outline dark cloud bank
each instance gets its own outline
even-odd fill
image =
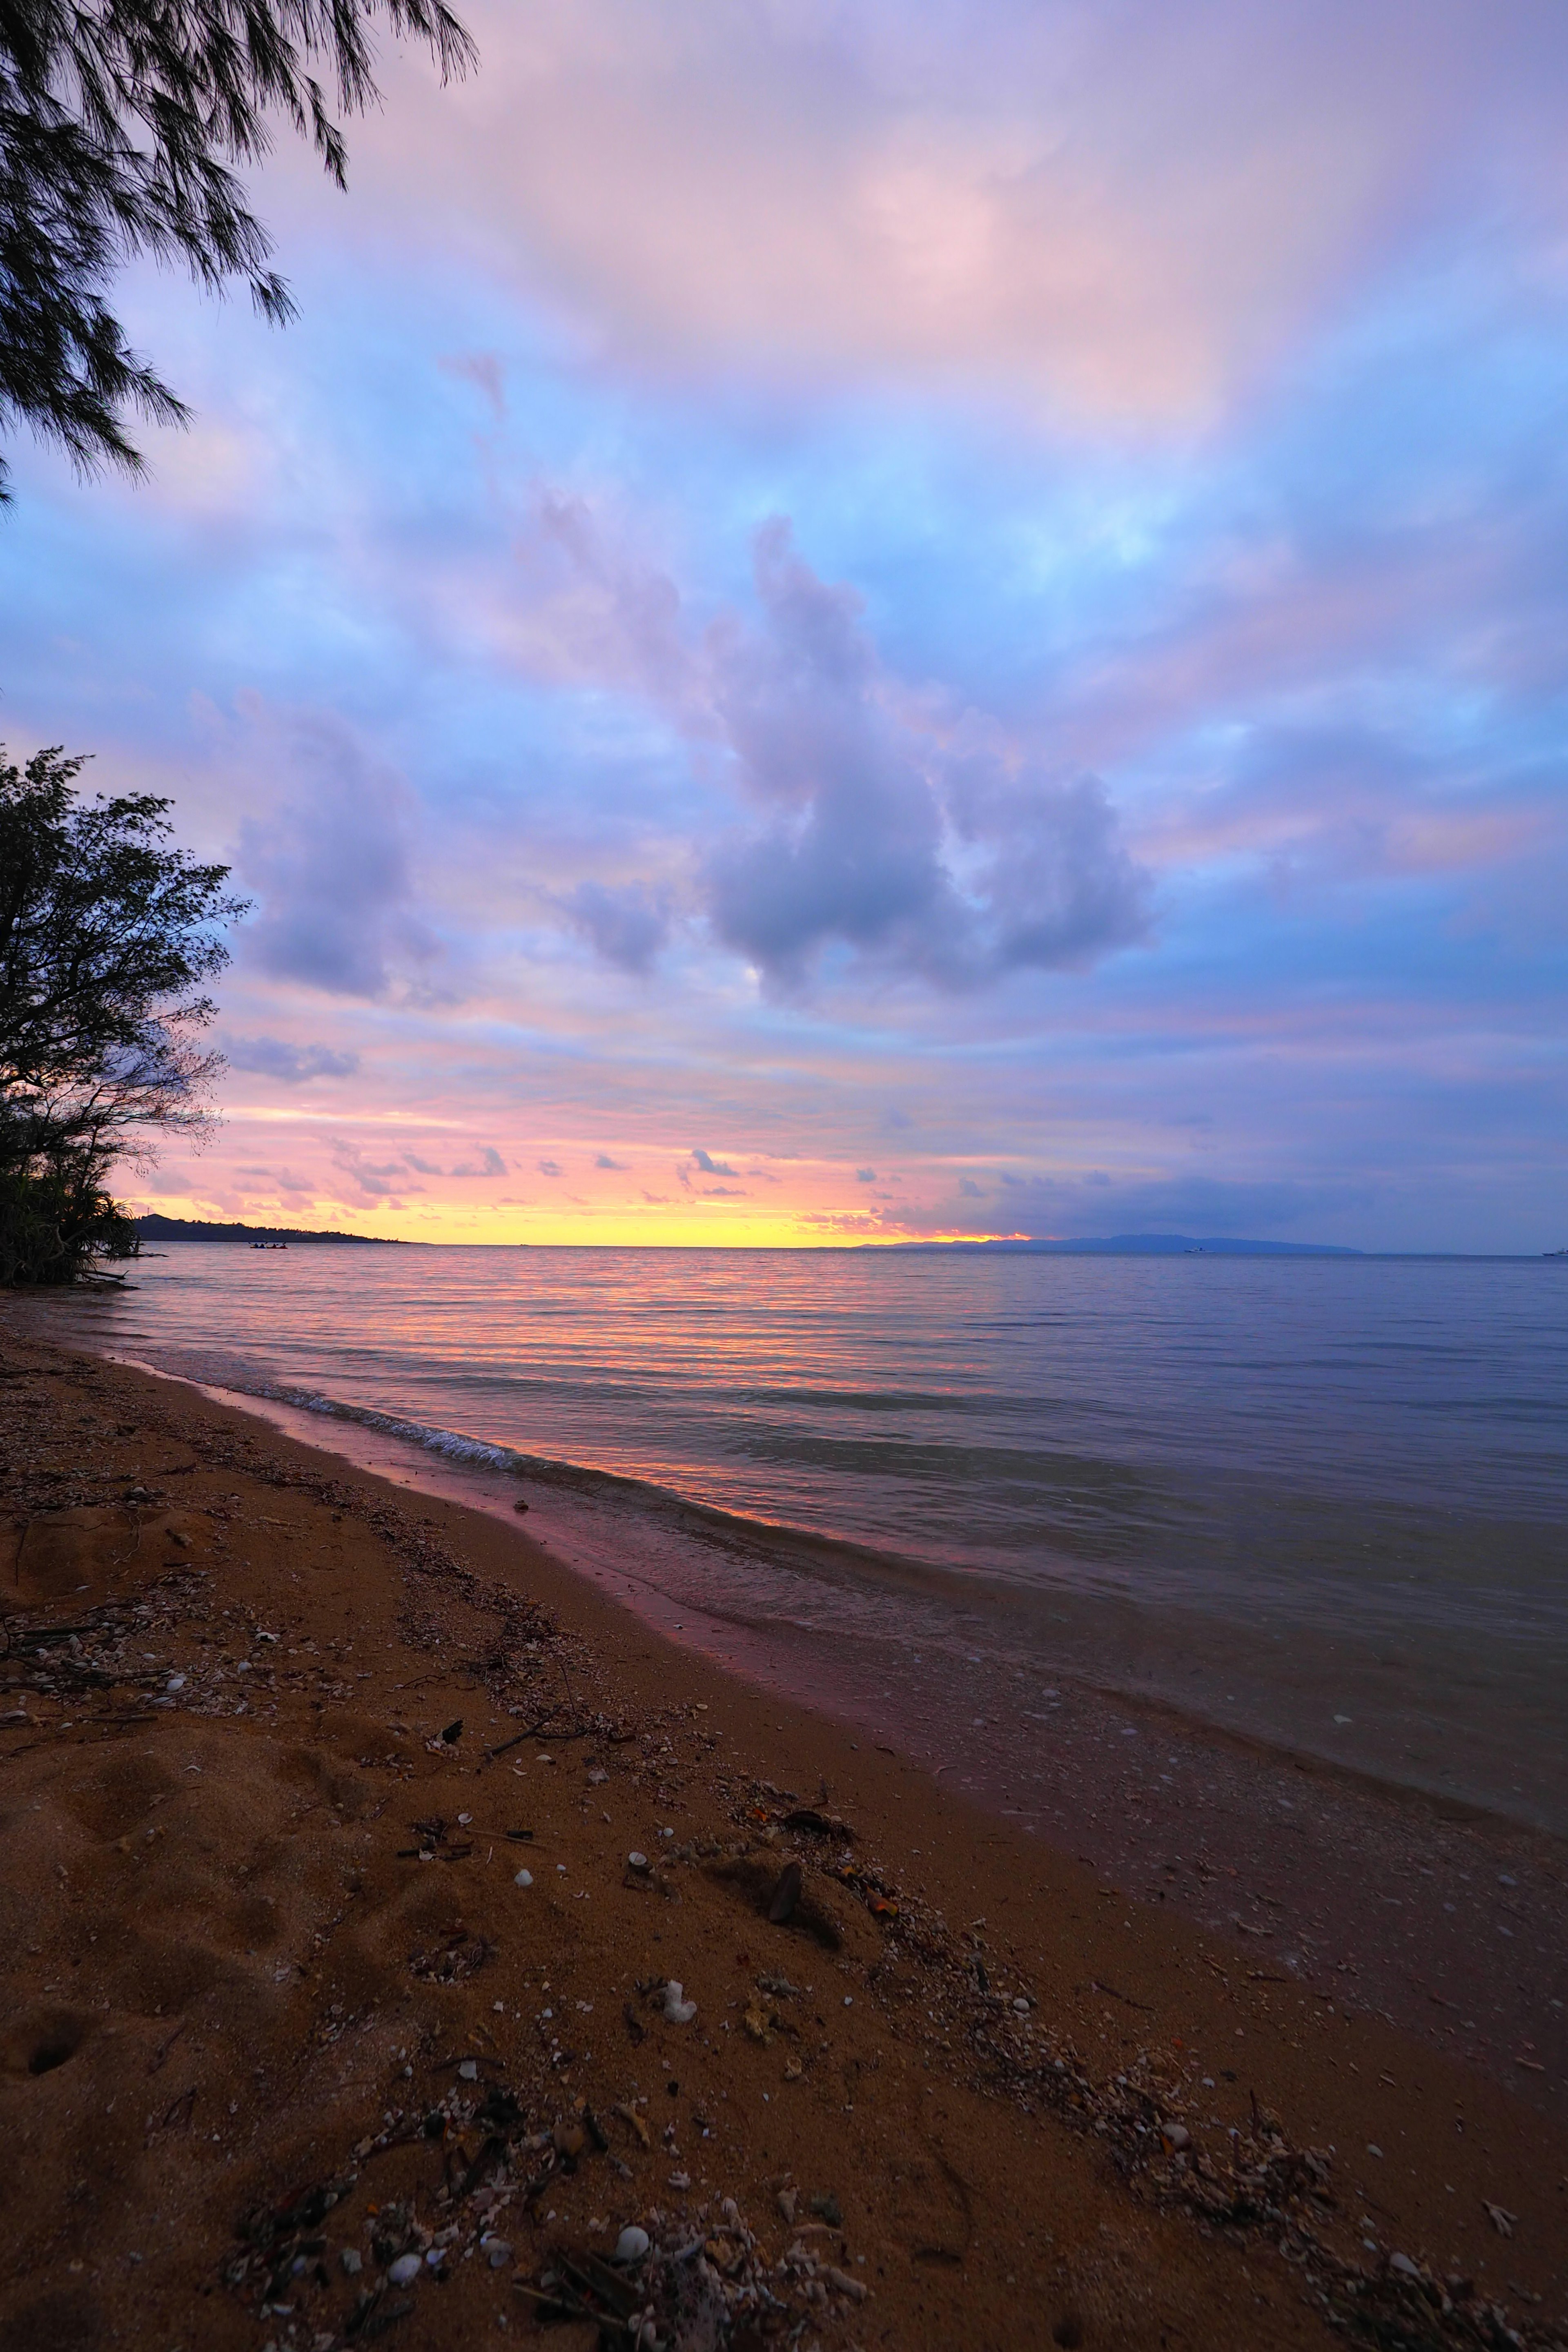
[[[795,551],[787,521],[778,520],[760,530],[754,546],[755,621],[727,614],[694,646],[680,639],[675,585],[659,577],[659,662],[652,664],[622,607],[651,601],[646,580],[611,596],[600,657],[621,688],[652,695],[709,763],[714,755],[751,816],[698,858],[688,911],[706,919],[713,938],[749,961],[775,992],[798,991],[835,952],[867,968],[955,992],[985,986],[1016,971],[1078,967],[1147,934],[1147,877],[1129,855],[1103,785],[1090,774],[1062,775],[1016,749],[996,719],[973,709],[957,712],[901,682],[882,666],[852,589],[822,582]],[[564,902],[570,921],[605,960],[631,973],[647,973],[671,936],[676,911],[666,890],[587,880]],[[619,580],[615,559],[582,512],[568,541],[554,531],[552,548],[602,598]]]
[[[302,772],[309,789],[266,815],[246,821],[236,866],[259,901],[258,915],[245,928],[244,953],[269,977],[300,982],[331,994],[374,999],[387,995],[398,975],[428,964],[438,945],[414,912],[415,887],[408,845],[413,798],[396,773],[366,759],[346,727],[332,719],[314,718],[294,721],[287,746],[289,766]]]
[[[1146,932],[1146,879],[1127,853],[1103,786],[1093,777],[1060,778],[1014,754],[996,722],[972,710],[949,726],[908,711],[879,663],[852,591],[823,583],[795,551],[787,525],[775,521],[759,533],[754,560],[763,627],[719,639],[712,702],[743,788],[763,814],[762,825],[723,843],[705,867],[706,904],[718,936],[782,987],[798,985],[820,952],[838,943],[896,971],[952,990],[981,986],[1017,969],[1074,967]]]

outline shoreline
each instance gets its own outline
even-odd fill
[[[399,2326],[407,2343],[445,2341],[460,2308],[487,2341],[527,2326],[510,2276],[570,2230],[734,2196],[758,2243],[790,2237],[778,2205],[795,2176],[834,2171],[822,2197],[840,2211],[785,2269],[824,2344],[1058,2340],[1251,2346],[1329,2340],[1274,2223],[1194,2221],[1191,2180],[1149,2120],[1173,2117],[1207,2163],[1248,2145],[1271,2110],[1291,2147],[1334,2147],[1340,2203],[1312,2212],[1318,2290],[1363,2299],[1415,2292],[1390,2260],[1467,2267],[1535,2344],[1562,2305],[1565,2143],[1560,2127],[1445,2055],[1258,1960],[1268,1950],[1102,1885],[1080,1864],[900,1757],[679,1647],[495,1517],[381,1480],[191,1390],[26,1337],[5,1344],[13,1625],[37,1621],[45,1566],[76,1611],[149,1608],[142,1658],[60,1697],[33,1688],[2,1738],[13,1916],[4,2179],[29,2268],[0,2279],[0,2309],[28,2311],[42,2352],[47,2299],[73,2346],[136,2314],[133,2341],[199,2325],[204,2342],[260,2345],[257,2314],[218,2279],[238,2200],[291,2192],[353,2109],[342,2160],[405,2091],[392,2053],[416,2049],[421,2102],[449,2056],[436,2146],[415,2137],[385,2158],[433,2221],[447,2138],[468,2132],[458,2066],[505,2072],[538,2126],[566,2073],[599,2118],[655,2092],[680,2155],[648,2154],[629,2124],[596,2156],[570,2120],[549,2126],[550,2210],[505,2185],[512,2244],[501,2286],[468,2255],[440,2306],[426,2287]],[[599,1727],[555,1757],[475,1755],[518,1732],[505,1707],[559,1669]],[[560,2067],[540,2021],[541,1971],[595,2003],[594,2047]],[[847,1984],[805,2032],[781,1993],[752,2032],[741,2009],[776,1949],[789,1979]],[[516,1890],[492,1811],[505,1795],[574,1887]],[[821,1939],[761,1917],[748,1891],[798,1851]],[[406,1812],[451,1830],[462,1799],[496,1859],[403,1856]],[[634,1989],[679,1957],[702,2025],[683,2042]],[[831,1853],[785,1828],[771,1783],[857,1831]],[[471,1977],[420,1972],[462,1881],[459,1956],[487,1947]],[[93,2141],[132,2081],[135,2130],[107,2173]],[[145,2076],[168,2071],[169,2094],[217,2120],[205,2154]],[[542,1612],[538,1652],[492,1633],[498,1609]],[[625,1879],[634,1832],[668,1897]],[[1082,2112],[1050,2105],[1058,2053]],[[892,1921],[870,1911],[868,1871],[894,1890]],[[178,2244],[153,2264],[150,2212]],[[270,2340],[313,2342],[292,2311]],[[113,1673],[142,1677],[131,1714]],[[246,1848],[243,1886],[216,1881]]]
[[[1310,1662],[1283,1675],[1277,1654],[1263,1664],[1265,1619],[1238,1630],[1214,1610],[1169,1591],[1124,1592],[1113,1582],[1037,1581],[994,1568],[966,1568],[788,1523],[744,1516],[649,1478],[523,1452],[513,1446],[313,1394],[214,1381],[72,1336],[67,1343],[235,1405],[307,1444],[408,1485],[473,1505],[487,1476],[514,1480],[525,1487],[535,1531],[548,1526],[554,1549],[596,1575],[593,1518],[620,1514],[634,1528],[645,1557],[658,1535],[669,1567],[678,1549],[687,1556],[683,1592],[643,1580],[655,1621],[668,1625],[684,1611],[740,1636],[793,1620],[789,1601],[765,1616],[702,1583],[704,1557],[777,1570],[844,1602],[870,1593],[949,1613],[949,1627],[987,1623],[1016,1633],[1038,1670],[1071,1680],[1080,1690],[1390,1801],[1542,1837],[1568,1855],[1568,1747],[1523,1769],[1510,1743],[1483,1763],[1473,1722],[1467,1767],[1457,1771],[1419,1685],[1395,1692],[1387,1670],[1410,1666],[1363,1636],[1360,1652],[1345,1653],[1329,1630],[1298,1618],[1274,1637]],[[1304,1733],[1329,1685],[1355,1712],[1357,1748],[1347,1755]],[[1226,1715],[1215,1706],[1226,1681],[1247,1691],[1246,1703]],[[1182,1676],[1207,1674],[1203,1697],[1183,1696]],[[1514,1693],[1510,1734],[1515,1739],[1522,1695]],[[834,1635],[857,1635],[852,1609]],[[1455,1656],[1447,1671],[1458,1677],[1475,1662]],[[1531,1746],[1539,1749],[1542,1727],[1531,1720]],[[1450,1628],[1447,1640],[1458,1652],[1463,1632]],[[747,1671],[766,1671],[753,1648]],[[1294,1719],[1280,1718],[1294,1696]]]
[[[605,1480],[626,1491],[630,1507],[605,1540],[585,1548],[571,1519],[554,1524],[550,1493],[531,1486],[527,1533],[563,1568],[605,1591],[653,1631],[767,1695],[784,1696],[906,1757],[993,1814],[1218,1936],[1253,1938],[1297,1984],[1336,1993],[1499,2080],[1531,2104],[1568,2122],[1568,1843],[1536,1825],[1445,1792],[1386,1778],[1183,1709],[1162,1695],[1101,1684],[1058,1664],[1046,1748],[1020,1769],[1018,1706],[1006,1667],[936,1641],[916,1676],[907,1648],[668,1594],[645,1570],[609,1557],[615,1543],[646,1536],[635,1480]],[[482,1466],[409,1444],[395,1418],[321,1415],[289,1401],[217,1389],[145,1365],[144,1374],[245,1414],[323,1455],[465,1509],[487,1509],[515,1528],[515,1493],[481,1491]],[[914,1561],[909,1584],[883,1579],[895,1593],[973,1601],[956,1573]],[[779,1529],[794,1555],[858,1556],[858,1548]],[[718,1523],[727,1515],[670,1496],[681,1513]],[[1501,1976],[1491,1955],[1505,1941],[1510,1971]]]
[[[214,1252],[174,1251],[144,1301],[50,1302],[38,1328],[233,1391],[247,1410],[308,1411],[317,1442],[361,1461],[357,1431],[390,1425],[395,1442],[376,1458],[388,1475],[401,1444],[479,1463],[465,1491],[513,1479],[573,1558],[592,1563],[612,1519],[666,1596],[726,1622],[796,1620],[821,1632],[946,1645],[953,1673],[950,1736],[993,1710],[959,1691],[973,1650],[1052,1683],[1060,1673],[1258,1740],[1498,1812],[1568,1842],[1568,1722],[1560,1702],[1568,1637],[1561,1576],[1561,1480],[1503,1478],[1505,1429],[1477,1398],[1476,1488],[1450,1475],[1435,1496],[1410,1481],[1429,1437],[1428,1391],[1454,1386],[1424,1358],[1373,1450],[1392,1471],[1371,1477],[1364,1446],[1352,1443],[1348,1472],[1328,1437],[1356,1382],[1325,1399],[1282,1358],[1273,1367],[1279,1399],[1319,1403],[1303,1456],[1278,1412],[1255,1430],[1233,1393],[1225,1431],[1211,1448],[1188,1419],[1166,1427],[1145,1466],[1135,1450],[1152,1399],[1106,1332],[1100,1293],[1078,1301],[1062,1347],[1089,1352],[1086,1403],[1026,1416],[1045,1444],[1037,1463],[999,1400],[1039,1371],[1033,1339],[1005,1338],[993,1363],[988,1323],[964,1324],[963,1378],[996,1375],[971,1445],[968,1405],[940,1409],[920,1281],[893,1315],[898,1373],[888,1390],[855,1337],[867,1300],[810,1281],[761,1325],[731,1285],[707,1297],[698,1359],[667,1395],[661,1350],[679,1346],[679,1310],[667,1281],[644,1297],[638,1263],[623,1266],[608,1297],[520,1283],[488,1313],[471,1265],[425,1296],[388,1266],[348,1288],[315,1265],[263,1279],[205,1267]],[[1193,1335],[1225,1405],[1229,1324],[1222,1313]],[[1520,1409],[1551,1393],[1542,1334]],[[817,1393],[822,1347],[844,1374]],[[425,1308],[424,1338],[385,1344]],[[769,1384],[795,1350],[798,1378]],[[1502,1334],[1489,1326],[1485,1361],[1495,1364]]]

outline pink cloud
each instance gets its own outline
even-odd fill
[[[508,271],[593,342],[678,372],[695,364],[824,377],[896,375],[1017,394],[1047,413],[1165,425],[1211,418],[1388,239],[1416,227],[1465,173],[1507,104],[1514,171],[1550,193],[1549,92],[1563,78],[1547,10],[1416,12],[1393,5],[1252,7],[1224,0],[1176,10],[1157,0],[1098,11],[1002,0],[985,9],[816,11],[655,0],[543,0],[522,15],[491,2],[472,12],[483,69],[461,89],[433,92],[414,62],[391,65],[394,103],[359,133],[358,170],[403,235],[437,215],[486,268]],[[1520,107],[1521,80],[1541,95],[1538,108]]]

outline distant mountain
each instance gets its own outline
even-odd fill
[[[973,1241],[908,1242],[889,1245],[903,1251],[989,1255],[1078,1255],[1277,1256],[1350,1257],[1363,1253],[1342,1246],[1225,1237],[1197,1237],[1171,1234],[1132,1234],[1105,1237],[1056,1238],[1000,1238]]]
[[[172,1240],[204,1242],[294,1244],[342,1244],[377,1246],[404,1244],[393,1242],[390,1237],[368,1236],[337,1231],[252,1226],[247,1224],[175,1219],[153,1212],[132,1221],[143,1243]]]

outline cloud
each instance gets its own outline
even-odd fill
[[[573,924],[605,960],[633,974],[647,973],[668,938],[670,926],[668,908],[662,898],[637,883],[614,887],[590,881],[580,884],[566,903]]]
[[[666,567],[638,545],[639,532],[627,517],[617,514],[615,491],[602,488],[593,501],[579,491],[542,482],[531,496],[524,526],[513,545],[514,569],[507,606],[496,624],[506,652],[521,668],[559,684],[610,685],[668,706],[679,705],[693,672],[693,655],[683,631],[682,597]]]
[[[355,1075],[361,1066],[358,1053],[338,1051],[321,1045],[301,1045],[264,1035],[250,1037],[231,1036],[223,1040],[223,1049],[229,1066],[236,1070],[273,1076],[289,1085],[298,1085],[317,1077],[339,1077]]]
[[[441,356],[436,364],[444,373],[457,379],[470,383],[483,394],[498,424],[504,422],[507,411],[504,368],[499,355],[491,352]]]
[[[583,499],[550,506],[557,603],[573,616],[572,676],[651,700],[689,747],[695,772],[719,772],[754,815],[698,855],[698,900],[718,941],[747,958],[777,991],[799,990],[835,948],[883,971],[958,991],[985,986],[1021,968],[1077,969],[1147,933],[1146,882],[1123,845],[1118,819],[1098,778],[1052,767],[985,713],[897,677],[878,658],[853,589],[823,582],[795,552],[789,522],[776,518],[757,532],[752,551],[758,625],[723,613],[695,644],[681,630],[682,599],[669,578],[619,553]],[[670,892],[635,881],[612,887],[590,879],[562,901],[572,925],[606,960],[633,973],[648,972],[672,931]],[[627,620],[619,586],[600,609],[600,589],[626,575],[636,583]],[[566,584],[575,577],[595,618],[590,623]]]
[[[1027,1176],[1007,1190],[1004,1213],[990,1230],[1049,1238],[1097,1238],[1119,1234],[1176,1232],[1203,1236],[1324,1238],[1341,1239],[1344,1217],[1366,1213],[1375,1204],[1374,1188],[1331,1179],[1121,1175],[1093,1169],[1058,1177]],[[898,1208],[888,1229],[917,1234],[974,1226],[974,1218],[957,1202],[981,1195],[981,1187],[963,1178],[952,1199]]]
[[[874,1183],[877,1180],[877,1171],[873,1167],[857,1168],[855,1173],[857,1181],[863,1184]]]
[[[236,870],[258,900],[258,911],[240,935],[240,955],[269,977],[298,982],[330,993],[374,999],[388,995],[397,977],[426,967],[437,953],[437,941],[415,914],[410,846],[413,800],[395,771],[363,754],[349,727],[332,716],[314,714],[267,730],[271,746],[291,772],[303,772],[309,788],[266,816],[247,817],[241,829]]]
[[[492,1147],[486,1147],[477,1163],[464,1163],[455,1166],[448,1171],[451,1177],[465,1179],[484,1177],[492,1178],[504,1175],[507,1171],[507,1164],[500,1153]]]
[[[292,1200],[306,1200],[313,1198],[317,1188],[311,1179],[295,1174],[285,1168],[240,1166],[235,1170],[236,1176],[248,1185],[269,1188]]]
[[[720,638],[712,700],[742,788],[764,816],[761,827],[731,835],[707,860],[707,908],[718,936],[784,989],[800,986],[822,951],[839,945],[889,971],[955,990],[982,986],[1020,968],[1071,969],[1147,933],[1146,879],[1129,856],[1103,787],[1091,776],[1058,777],[1011,746],[999,724],[973,709],[948,722],[919,707],[880,667],[852,591],[823,583],[795,552],[787,523],[776,520],[757,534],[754,568],[762,629],[731,628]]]
[[[584,341],[629,369],[799,383],[1003,387],[1038,414],[1184,428],[1212,420],[1343,287],[1400,244],[1414,245],[1500,137],[1513,166],[1499,200],[1558,211],[1550,125],[1561,113],[1563,73],[1550,9],[1250,8],[1237,0],[1131,0],[1110,11],[996,0],[984,10],[737,6],[725,0],[507,9],[479,0],[483,73],[459,92],[426,90],[418,62],[390,63],[397,100],[355,136],[360,203],[391,207],[406,245],[415,228],[481,251],[535,301],[543,293]],[[448,211],[431,225],[431,189]]]
[[[695,1167],[703,1173],[733,1178],[738,1171],[722,1160],[716,1160],[703,1149],[693,1146],[690,1156]]]
[[[406,1182],[410,1166],[403,1155],[384,1162],[372,1162],[365,1158],[360,1146],[348,1139],[337,1139],[331,1144],[331,1156],[334,1164],[347,1176],[358,1192],[366,1198],[384,1202],[389,1206],[396,1206],[401,1197],[424,1192],[425,1186]]]
[[[597,1170],[625,1172],[626,1164],[616,1161],[608,1153],[601,1151],[595,1157],[594,1165]]]
[[[556,1179],[562,1177],[563,1171],[557,1162],[550,1159],[542,1159],[537,1162],[538,1171],[548,1178]]]

